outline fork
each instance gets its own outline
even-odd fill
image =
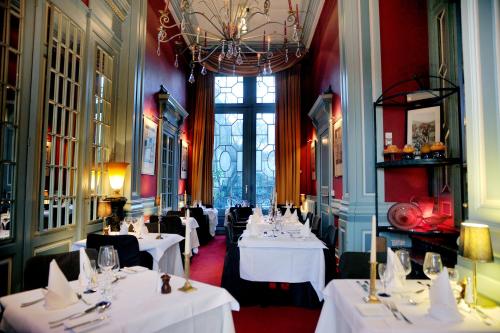
[[[394,316],[400,320],[396,315],[396,313],[400,315],[407,323],[412,324],[413,324],[397,307],[394,302],[390,301],[389,300],[388,304],[391,311],[393,312]]]

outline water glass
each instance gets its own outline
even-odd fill
[[[440,274],[443,269],[443,266],[440,254],[432,252],[426,252],[423,267],[424,274],[431,280],[435,280],[439,274]]]
[[[399,259],[404,269],[405,273],[406,277],[407,276],[411,273],[412,269],[411,264],[411,260],[410,255],[408,251],[404,249],[400,249],[395,252],[396,255]]]
[[[390,296],[386,291],[386,284],[387,280],[386,273],[386,264],[382,263],[380,263],[377,265],[378,273],[379,277],[382,284],[383,290],[383,292],[378,294],[380,295],[379,296],[385,297],[389,297]]]
[[[117,250],[113,250],[114,255],[115,259],[115,264],[112,269],[114,273],[117,273],[120,269],[120,265],[119,256]]]

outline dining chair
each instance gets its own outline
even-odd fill
[[[37,255],[28,259],[25,266],[24,275],[24,280],[23,291],[46,287],[48,283],[49,268],[52,260],[55,260],[63,273],[69,281],[77,280],[80,272],[79,271],[80,266],[79,251],[73,251],[64,253],[45,255]],[[94,249],[88,248],[86,252],[90,260],[97,260],[98,252]]]
[[[370,279],[370,252],[343,252],[340,258],[339,267],[339,279]],[[382,263],[386,262],[386,252],[377,252],[377,262]]]
[[[103,235],[91,233],[87,235],[87,242],[86,244],[87,248],[92,248],[98,251],[101,246],[112,245],[118,252],[121,267],[142,266],[152,270],[153,264],[153,257],[146,251],[140,251],[138,239],[132,235]]]
[[[198,223],[199,227],[197,230],[198,235],[200,243],[200,245],[204,245],[208,243],[213,237],[210,234],[210,228],[208,216],[204,214],[203,209],[198,207],[194,207],[196,208],[189,208],[190,216],[191,217],[195,218]]]

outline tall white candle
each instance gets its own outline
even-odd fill
[[[371,233],[371,243],[370,262],[372,263],[376,262],[376,219],[375,215],[372,216]]]
[[[185,226],[186,224],[185,241],[185,246],[184,253],[190,255],[191,253],[191,243],[190,234],[191,230],[189,220],[190,219],[189,214],[189,209],[187,209],[186,217],[186,221]]]

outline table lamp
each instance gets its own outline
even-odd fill
[[[109,201],[101,200],[98,204],[98,208],[97,213],[100,218],[103,219],[103,233],[106,234],[108,233],[107,227],[106,218],[110,216],[112,213],[112,209],[111,204]]]
[[[476,271],[478,262],[482,263],[493,262],[493,254],[490,233],[489,228],[486,224],[468,223],[462,223],[460,230],[459,253],[463,257],[472,261],[473,265],[473,303],[475,307],[477,304],[477,273]]]

